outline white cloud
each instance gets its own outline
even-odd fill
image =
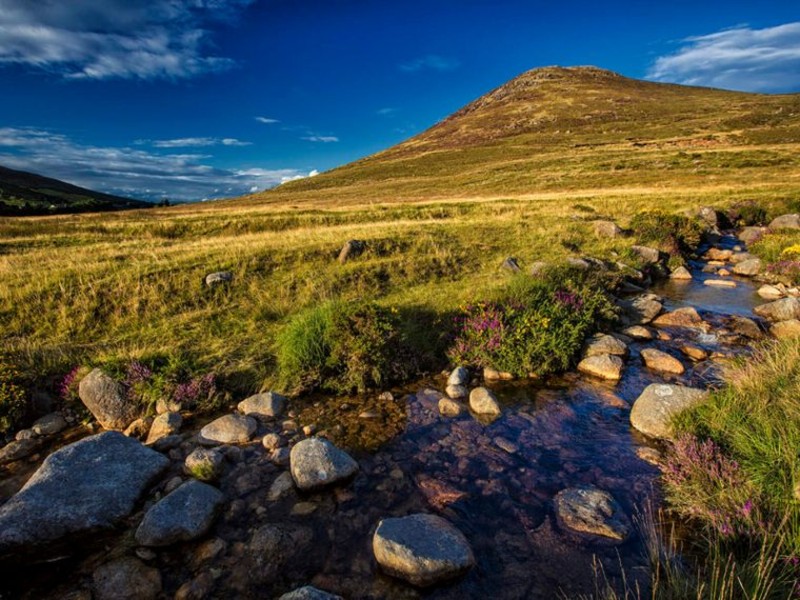
[[[253,144],[250,142],[243,141],[233,138],[192,137],[188,138],[183,138],[160,140],[137,140],[133,143],[137,145],[143,145],[148,144],[158,148],[202,147],[207,147],[220,145],[227,146],[248,146]]]
[[[391,116],[397,113],[399,109],[390,107],[386,107],[380,109],[376,111],[376,114],[380,116]]]
[[[228,69],[235,65],[233,59],[209,54],[210,38],[208,27],[210,23],[229,21],[255,0],[155,0],[132,2],[128,0],[76,0],[62,1],[0,0],[0,64],[21,64],[56,72],[71,79],[96,79],[119,78],[134,79],[185,78]]]
[[[456,59],[441,56],[432,54],[398,65],[399,70],[406,72],[416,72],[424,70],[445,71],[455,70],[460,66],[460,62]]]
[[[33,172],[99,191],[142,199],[157,200],[166,197],[176,200],[196,200],[207,198],[234,196],[270,188],[290,180],[316,174],[316,170],[308,173],[293,169],[224,169],[205,164],[209,156],[195,153],[176,153],[158,154],[144,150],[124,147],[103,147],[80,144],[61,134],[33,128],[7,128],[0,128],[0,164],[10,168]]]
[[[257,121],[264,124],[270,124],[279,123],[280,121],[276,119],[260,116],[255,117],[256,122]]]
[[[648,73],[648,78],[658,81],[707,86],[746,91],[768,92],[795,91],[800,90],[800,22],[794,22],[760,30],[742,26],[706,35],[682,39],[683,46],[674,53],[657,58]]]
[[[300,139],[312,142],[328,143],[339,142],[339,138],[335,136],[315,135],[308,135]]]

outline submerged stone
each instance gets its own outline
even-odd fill
[[[346,479],[354,475],[358,469],[358,463],[344,451],[336,447],[329,441],[323,438],[309,438],[298,443],[291,449],[290,458],[290,470],[296,484],[301,490],[309,490],[336,483]]]
[[[699,404],[706,399],[708,392],[704,390],[676,385],[664,384],[650,384],[635,401],[631,410],[630,419],[632,426],[641,432],[651,437],[668,439],[672,438],[672,419],[681,412]]]
[[[606,538],[618,543],[625,541],[631,533],[631,524],[621,507],[609,493],[591,486],[564,489],[558,493],[554,500],[557,519],[561,526],[576,532]]]
[[[580,361],[577,367],[580,372],[600,378],[610,380],[617,380],[621,379],[624,363],[620,357],[606,354],[600,355],[590,356]]]

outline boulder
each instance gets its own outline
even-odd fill
[[[747,245],[751,245],[761,239],[767,231],[767,227],[754,226],[750,226],[742,229],[738,236],[739,239]]]
[[[628,352],[628,348],[625,343],[612,335],[604,334],[598,334],[588,340],[584,349],[584,357],[587,357],[606,354],[617,356],[625,356]]]
[[[462,533],[447,521],[440,517],[428,514],[414,514],[406,517],[382,519],[379,524],[373,537],[373,550],[375,558],[383,571],[393,576],[401,578],[417,586],[424,587],[432,585],[454,578],[468,571],[475,563],[474,555],[468,542]]]
[[[621,358],[607,354],[590,356],[581,360],[577,367],[578,371],[596,377],[608,380],[617,380],[621,379],[624,364]]]
[[[738,264],[750,260],[759,258],[748,252],[735,252],[731,257],[730,262],[734,264]]]
[[[272,418],[281,416],[285,408],[287,401],[286,397],[271,391],[253,395],[240,402],[237,407],[242,414],[265,418]]]
[[[32,429],[36,435],[42,436],[53,435],[60,432],[68,426],[66,420],[61,413],[55,412],[57,413],[51,413],[40,418],[33,423]]]
[[[717,230],[720,224],[720,216],[714,208],[706,206],[707,207],[702,207],[698,210],[697,215],[702,222],[708,227],[713,230]]]
[[[83,537],[113,528],[132,513],[142,495],[169,465],[169,461],[165,456],[118,432],[106,432],[83,439],[64,447],[47,457],[40,467],[19,492],[0,508],[0,558],[14,553],[35,552],[40,559],[48,547],[61,543],[62,549],[77,548]]]
[[[470,375],[468,369],[462,366],[458,366],[450,374],[447,381],[447,385],[457,385],[464,386],[469,384],[470,379]]]
[[[800,337],[800,320],[794,319],[791,319],[774,323],[770,328],[770,334],[774,337],[779,339],[796,338]]]
[[[681,375],[686,370],[680,361],[667,353],[654,348],[641,349],[641,356],[646,366],[651,369],[662,372]]]
[[[753,309],[756,315],[774,322],[784,321],[794,319],[800,320],[800,299],[794,298],[785,298],[758,306]]]
[[[456,417],[461,415],[465,411],[465,407],[462,403],[450,398],[441,398],[438,403],[438,409],[441,415],[447,417]]]
[[[666,439],[670,439],[672,435],[671,421],[676,415],[685,410],[701,403],[706,399],[708,393],[704,390],[676,385],[664,384],[652,384],[647,386],[635,402],[631,410],[630,418],[632,426],[639,431],[651,437]]]
[[[333,484],[348,479],[358,471],[358,463],[345,452],[336,447],[328,440],[321,438],[309,438],[299,442],[291,449],[290,458],[290,469],[296,485],[302,490],[309,490]]]
[[[620,301],[619,304],[623,312],[623,321],[629,325],[643,325],[649,323],[659,315],[663,309],[663,305],[651,295],[644,295],[631,300]]]
[[[136,541],[141,545],[151,547],[159,547],[196,539],[206,534],[211,527],[217,514],[223,503],[224,497],[220,491],[209,485],[193,479],[183,484],[151,507],[146,513],[135,534]]]
[[[654,319],[653,324],[657,327],[669,327],[684,328],[704,330],[708,330],[708,325],[700,316],[696,309],[692,307],[684,307],[663,314]]]
[[[469,402],[471,410],[475,413],[481,415],[497,415],[501,414],[501,407],[496,397],[492,391],[484,387],[479,387],[471,390],[469,397]]]
[[[638,340],[650,340],[654,338],[653,332],[647,328],[639,325],[628,327],[621,332],[631,338]]]
[[[762,266],[762,261],[757,258],[752,258],[738,263],[733,266],[733,271],[736,275],[751,277],[757,275],[761,272]]]
[[[623,231],[617,224],[612,221],[604,220],[595,220],[592,224],[595,235],[602,238],[614,238],[622,235]]]
[[[458,399],[467,397],[469,394],[468,388],[464,385],[459,385],[449,384],[446,388],[445,392],[448,397],[452,399]]]
[[[251,417],[234,414],[230,414],[221,417],[213,421],[202,428],[200,432],[199,439],[201,443],[220,444],[229,444],[244,443],[248,442],[257,429],[257,422]]]
[[[676,280],[687,281],[692,279],[691,272],[684,266],[680,266],[674,269],[670,275],[670,279]]]
[[[716,248],[712,247],[705,253],[704,258],[711,261],[717,261],[724,262],[730,260],[733,254],[733,251],[729,249],[724,249]]]
[[[787,214],[777,217],[771,221],[768,227],[770,230],[789,229],[800,229],[800,214],[795,213],[793,214]]]
[[[621,507],[609,493],[591,486],[563,489],[554,498],[556,517],[560,526],[578,533],[596,536],[618,543],[625,541],[629,536],[632,530],[631,524]]]
[[[225,458],[223,453],[218,449],[196,448],[187,456],[184,462],[184,469],[186,473],[202,481],[212,481],[218,479],[222,473]]]
[[[586,260],[582,258],[570,257],[566,259],[566,263],[570,266],[582,270],[587,270],[591,267],[590,263]]]
[[[344,263],[348,260],[358,257],[366,250],[367,245],[365,241],[355,240],[349,240],[343,246],[338,256],[337,262]]]
[[[82,402],[95,418],[105,429],[114,430],[123,430],[140,416],[140,408],[128,398],[127,391],[124,385],[110,377],[97,367],[81,380],[79,387],[79,396]]]
[[[655,264],[661,261],[661,254],[658,249],[650,247],[638,245],[631,246],[631,250],[641,258],[646,264]]]
[[[341,596],[328,593],[311,586],[305,586],[282,595],[278,600],[343,600]]]
[[[738,315],[732,315],[727,321],[727,326],[735,333],[753,339],[758,339],[763,337],[763,332],[756,322],[746,317]]]
[[[787,294],[778,287],[771,285],[764,285],[759,288],[757,292],[760,297],[771,300],[783,298]]]
[[[233,273],[229,271],[221,271],[208,274],[204,279],[205,285],[208,287],[215,287],[224,285],[228,284],[233,281]]]
[[[159,597],[162,590],[162,582],[160,572],[155,568],[147,566],[139,558],[129,557],[122,557],[102,565],[95,570],[93,574],[94,592],[93,596],[94,600],[154,600]]]
[[[158,415],[154,420],[149,432],[145,444],[150,445],[161,439],[179,432],[182,425],[182,418],[179,413],[168,412]]]

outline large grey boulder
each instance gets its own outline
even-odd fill
[[[132,513],[142,495],[168,466],[169,460],[164,456],[117,432],[105,432],[79,441],[62,448],[49,456],[22,489],[0,508],[0,558],[12,554],[35,553],[40,558],[46,556],[48,547],[61,544],[62,548],[72,548],[85,536],[111,529]]]
[[[597,536],[619,543],[627,539],[631,532],[631,523],[621,507],[609,493],[591,486],[564,489],[555,496],[554,502],[557,520],[560,526],[582,534]]]
[[[757,258],[752,258],[738,263],[733,266],[733,272],[738,275],[743,276],[751,277],[759,274],[762,268],[762,261]]]
[[[358,469],[358,463],[344,451],[336,447],[329,441],[323,438],[310,438],[299,442],[291,449],[290,458],[290,471],[297,486],[302,490],[309,490],[336,483],[354,475]]]
[[[778,300],[757,306],[753,310],[757,315],[774,322],[785,321],[793,319],[800,319],[800,299],[790,297]]]
[[[341,596],[328,593],[311,586],[305,586],[282,595],[278,600],[342,600]]]
[[[155,568],[146,566],[140,559],[132,557],[122,557],[100,566],[93,572],[94,593],[93,600],[155,600],[162,591],[162,582],[160,572]]]
[[[701,403],[706,399],[708,393],[704,390],[676,385],[664,384],[652,384],[647,386],[635,402],[631,410],[630,419],[632,426],[642,433],[655,438],[670,439],[672,435],[671,421],[676,415],[685,410]]]
[[[772,220],[768,226],[770,230],[787,229],[800,229],[800,214],[795,213],[793,214],[787,214],[779,216]]]
[[[94,368],[79,384],[79,396],[82,402],[103,427],[110,430],[123,430],[140,416],[140,408],[128,398],[127,391],[124,385],[107,375],[100,368]]]
[[[663,304],[654,297],[650,295],[644,295],[631,300],[625,300],[618,303],[623,312],[622,316],[623,322],[627,325],[643,325],[649,323],[660,314],[663,309]]]
[[[257,422],[251,417],[234,414],[230,414],[221,417],[209,423],[201,429],[199,437],[200,442],[206,444],[231,444],[244,443],[248,442],[257,429]]]
[[[141,545],[153,547],[165,546],[198,538],[208,532],[224,499],[223,494],[211,485],[194,480],[189,480],[154,505],[148,510],[136,532],[135,539]]]
[[[501,414],[501,407],[496,397],[492,391],[484,387],[478,387],[471,391],[469,397],[469,405],[473,412],[479,415],[497,415]]]
[[[447,521],[438,516],[426,514],[415,514],[406,517],[385,519],[380,522],[373,537],[373,551],[377,562],[386,573],[404,579],[417,586],[429,586],[458,576],[469,570],[475,563],[474,555],[468,542],[462,533]]]
[[[275,392],[270,391],[253,395],[240,402],[237,407],[240,412],[246,415],[251,415],[256,417],[269,418],[279,417],[283,412],[286,405],[287,399],[283,396]]]
[[[607,354],[618,356],[625,356],[628,352],[628,347],[623,341],[609,334],[599,334],[590,338],[587,342],[584,349],[584,357],[594,356],[598,355]]]
[[[661,254],[658,249],[650,247],[638,245],[631,246],[631,250],[641,258],[645,263],[652,264],[658,263],[661,259]]]

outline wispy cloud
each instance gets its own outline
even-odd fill
[[[773,92],[800,91],[800,22],[793,22],[774,27],[758,29],[742,26],[713,33],[684,39],[680,48],[676,52],[657,58],[648,74],[648,78],[659,81],[716,87],[746,91]]]
[[[449,71],[457,69],[461,64],[458,60],[438,55],[430,54],[398,65],[398,68],[402,71],[411,73],[425,70],[444,71]]]
[[[220,145],[225,146],[239,147],[252,145],[252,142],[243,141],[233,138],[194,137],[182,138],[160,140],[136,140],[135,144],[140,145],[150,145],[157,148],[205,147],[218,146]]]
[[[264,124],[273,124],[281,122],[277,119],[260,116],[256,116],[255,119],[257,121]]]
[[[395,114],[399,111],[399,109],[390,107],[386,107],[380,109],[376,111],[376,114],[380,116],[391,116]]]
[[[193,153],[154,153],[142,149],[123,147],[104,147],[80,144],[62,134],[34,128],[7,128],[0,128],[0,164],[11,168],[34,172],[107,193],[152,200],[166,197],[177,200],[195,200],[234,196],[270,188],[285,182],[315,174],[294,169],[266,169],[258,168],[224,169],[205,164],[210,156]]]
[[[307,135],[300,139],[312,142],[327,143],[340,142],[339,138],[335,136],[317,135]]]
[[[20,64],[57,73],[70,79],[103,79],[114,78],[137,79],[180,79],[228,69],[235,65],[232,59],[211,54],[208,50],[211,46],[208,24],[233,20],[247,6],[256,0],[150,0],[146,2],[132,2],[128,0],[82,0],[56,1],[0,0],[0,64]]]

